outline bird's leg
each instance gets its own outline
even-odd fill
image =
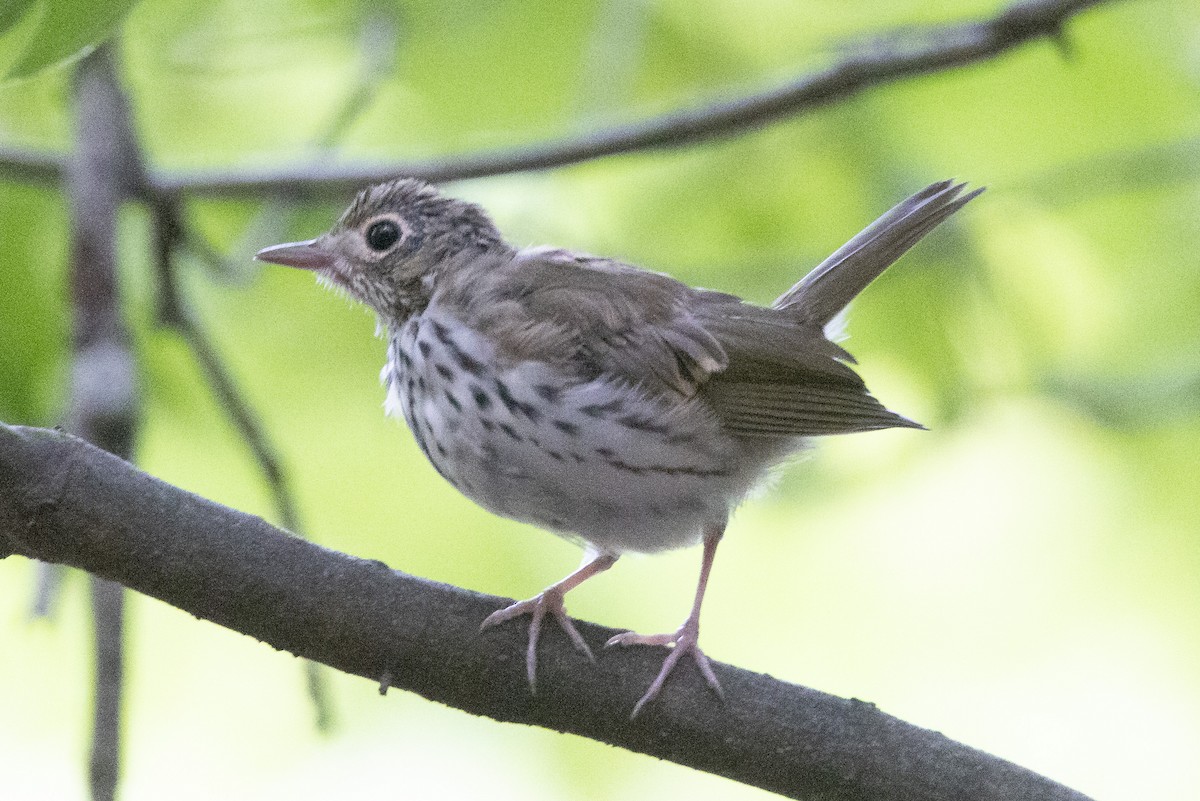
[[[633,632],[627,632],[614,636],[607,642],[605,647],[616,645],[664,645],[672,647],[658,675],[632,711],[631,718],[636,717],[643,707],[658,695],[675,666],[684,655],[690,653],[710,688],[724,701],[723,692],[707,657],[698,646],[699,618],[703,599],[718,545],[723,535],[724,527],[724,523],[705,530],[701,570],[691,612],[681,626],[674,633],[655,635],[640,635]]]
[[[577,570],[532,598],[514,603],[489,615],[481,624],[480,631],[525,614],[531,615],[526,658],[526,667],[531,693],[536,693],[537,644],[540,636],[542,622],[547,613],[551,614],[569,637],[576,648],[594,662],[594,656],[565,610],[563,599],[565,594],[589,578],[610,568],[617,561],[617,556],[610,554],[594,554],[590,560],[586,560]]]

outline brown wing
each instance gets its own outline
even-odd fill
[[[702,323],[718,340],[728,355],[729,367],[704,384],[701,393],[730,434],[752,437],[788,437],[848,433],[894,427],[922,427],[917,423],[888,410],[869,393],[863,381],[843,360],[849,357],[839,346],[825,339],[819,326],[799,323],[786,314],[741,303],[735,309],[728,303],[702,305],[699,316]]]
[[[671,278],[612,261],[556,250],[540,249],[521,252],[516,261],[477,280],[496,285],[484,293],[477,284],[470,296],[477,304],[471,318],[504,347],[510,360],[541,360],[585,380],[605,374],[657,395],[678,398],[701,397],[731,434],[750,437],[786,437],[841,433],[916,424],[883,408],[867,391],[861,379],[842,361],[851,357],[823,336],[818,326],[798,321],[793,314],[750,305],[731,295],[692,289]]]
[[[888,410],[869,394],[861,379],[845,364],[854,358],[825,337],[825,330],[852,299],[926,234],[981,193],[981,189],[963,195],[964,186],[947,180],[930,186],[898,204],[844,245],[766,310],[741,304],[737,309],[718,297],[700,306],[700,322],[716,337],[728,355],[729,367],[703,387],[703,394],[730,433],[746,436],[782,436],[844,433],[893,427],[922,427],[918,424]]]
[[[824,329],[861,290],[922,237],[980,193],[961,194],[962,185],[944,182],[931,186],[896,206],[830,257],[768,309],[747,304],[730,295],[691,289],[674,279],[609,260],[550,249],[523,250],[502,274],[503,288],[485,308],[475,310],[474,319],[507,348],[512,359],[534,359],[551,363],[584,379],[608,374],[656,394],[702,398],[731,435],[747,437],[786,437],[831,434],[920,425],[887,409],[868,392],[861,378],[846,364],[854,359],[825,336]]]
[[[509,349],[510,358],[543,360],[586,379],[606,374],[656,394],[692,397],[709,376],[727,367],[726,353],[717,339],[698,322],[685,302],[693,291],[672,278],[612,261],[553,249],[522,250],[504,278],[504,295],[512,301],[483,311],[479,322]]]

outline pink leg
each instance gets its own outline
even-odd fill
[[[723,700],[723,692],[707,657],[698,646],[699,620],[701,606],[718,545],[723,535],[724,523],[706,530],[701,570],[693,605],[690,614],[677,631],[671,634],[641,635],[631,632],[616,635],[606,643],[606,647],[617,645],[666,645],[672,647],[658,675],[632,711],[631,718],[636,717],[643,707],[659,694],[667,678],[683,655],[690,653],[709,686]]]
[[[546,614],[550,613],[568,635],[576,648],[594,662],[594,655],[566,613],[563,601],[565,594],[589,578],[610,568],[617,561],[617,555],[599,554],[570,575],[531,598],[517,602],[488,616],[480,626],[481,631],[524,614],[530,614],[531,618],[526,658],[526,667],[531,693],[536,693],[537,644],[540,636],[542,622]]]

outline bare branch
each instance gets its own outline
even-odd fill
[[[639,124],[617,127],[575,139],[522,149],[425,162],[356,165],[308,164],[293,168],[245,169],[163,175],[154,181],[157,191],[195,195],[246,196],[281,195],[285,196],[336,198],[352,193],[365,185],[405,175],[437,183],[564,166],[598,158],[646,150],[676,148],[731,135],[812,110],[898,80],[943,71],[992,58],[1037,38],[1059,38],[1069,17],[1108,0],[1031,0],[1013,5],[992,19],[931,29],[919,36],[920,44],[906,49],[898,47],[852,56],[827,69],[772,90],[693,110],[681,111]],[[897,43],[914,37],[895,36],[880,39]]]
[[[11,181],[40,184],[53,184],[62,181],[65,171],[65,160],[59,153],[29,150],[8,146],[0,146],[0,176]]]
[[[731,135],[812,110],[897,80],[943,71],[992,58],[1029,41],[1045,37],[1059,37],[1068,18],[1105,0],[1035,0],[1015,4],[989,20],[934,28],[920,35],[920,44],[906,49],[897,47],[852,56],[823,71],[800,78],[777,89],[693,110],[681,111],[639,124],[617,127],[575,139],[522,149],[425,162],[360,165],[307,164],[299,167],[162,175],[154,183],[158,191],[195,195],[341,197],[366,185],[403,175],[438,183],[569,165],[602,157],[653,149],[676,148]],[[898,43],[909,37],[897,35],[882,40]]]
[[[524,677],[524,625],[511,625],[479,634],[480,621],[507,601],[416,578],[377,563],[333,552],[282,532],[259,519],[176,489],[73,437],[53,431],[0,425],[0,556],[11,553],[74,565],[300,656],[479,715],[574,733],[798,798],[910,801],[1086,801],[1084,796],[1022,768],[888,716],[867,702],[837,698],[727,665],[714,665],[729,698],[725,705],[715,699],[694,670],[675,676],[661,697],[632,722],[628,712],[660,666],[653,649],[606,652],[596,665],[589,664],[556,628],[543,638],[537,696],[530,696]],[[580,633],[597,648],[613,630],[581,622]]]
[[[116,798],[121,766],[121,709],[124,692],[125,589],[121,584],[91,575],[90,583],[94,637],[96,644],[95,686],[93,704],[93,728],[91,748],[88,764],[92,799],[96,801],[111,801]]]
[[[220,407],[226,413],[246,445],[265,480],[283,527],[295,533],[302,533],[298,510],[283,466],[257,415],[241,392],[208,336],[182,299],[173,263],[173,254],[183,235],[178,209],[173,203],[156,206],[155,221],[157,245],[156,260],[158,282],[158,320],[179,334],[192,352]]]
[[[231,197],[304,197],[341,198],[368,184],[402,175],[443,182],[564,166],[602,157],[654,149],[675,148],[724,137],[813,110],[898,80],[941,72],[990,59],[1032,41],[1048,37],[1061,42],[1065,25],[1072,16],[1110,0],[1029,0],[1013,4],[994,17],[973,22],[931,28],[914,37],[911,32],[878,38],[893,45],[848,57],[828,68],[768,91],[691,110],[685,110],[640,123],[611,128],[577,138],[513,150],[409,163],[344,164],[310,163],[288,167],[255,168],[241,167],[218,171],[157,173],[151,177],[151,189],[162,193]],[[0,174],[20,175],[29,180],[50,180],[56,173],[44,156],[0,152]],[[916,44],[900,47],[905,40]]]
[[[109,48],[101,47],[79,63],[74,84],[75,152],[66,177],[72,213],[71,291],[73,308],[71,400],[66,427],[108,451],[127,458],[132,452],[138,415],[134,360],[129,344],[130,337],[122,318],[117,274],[116,228],[119,205],[131,188],[145,182],[131,127],[127,104],[118,84]],[[94,801],[114,800],[120,771],[120,727],[123,678],[123,587],[99,577],[91,581],[94,628],[97,651],[91,751],[89,766],[91,796]]]

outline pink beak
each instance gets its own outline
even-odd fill
[[[334,260],[332,255],[319,244],[317,239],[299,242],[281,244],[262,249],[255,255],[255,259],[263,261],[297,268],[317,271],[327,269],[333,266]]]

